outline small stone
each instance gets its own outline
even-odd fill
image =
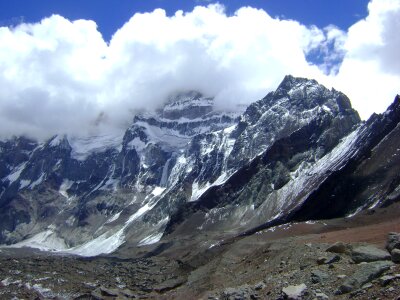
[[[254,286],[255,291],[256,290],[261,290],[265,288],[265,284],[262,282],[260,282],[258,283]]]
[[[295,286],[289,286],[282,289],[282,293],[283,293],[286,299],[293,300],[297,300],[302,299],[303,295],[305,294],[307,290],[307,286],[303,283],[302,284]]]
[[[325,257],[321,257],[317,258],[317,263],[318,265],[322,265],[325,264],[326,260],[327,262],[327,258]]]
[[[335,263],[341,260],[341,257],[338,255],[334,255],[330,257],[329,257],[325,263],[326,264],[330,264]]]
[[[307,268],[308,266],[309,268],[309,264],[305,263],[301,263],[300,266],[300,270],[303,270]]]
[[[342,254],[346,252],[348,248],[347,245],[342,242],[336,242],[336,243],[332,245],[326,249],[327,252],[338,253]]]
[[[109,296],[114,297],[118,296],[118,290],[114,289],[108,289],[102,286],[98,289],[100,289],[101,295],[105,296]]]
[[[251,287],[247,285],[246,285],[235,288],[228,288],[223,291],[222,296],[223,299],[254,299],[256,295],[255,294],[255,293]]]
[[[321,300],[328,300],[329,298],[326,294],[317,292],[315,295],[316,299]]]
[[[368,289],[374,286],[370,283],[366,283],[368,284],[365,284],[360,288],[364,289]]]
[[[398,248],[394,249],[391,252],[391,258],[394,263],[400,263],[400,249],[396,249]]]
[[[312,283],[320,283],[328,279],[329,277],[329,275],[319,270],[313,270],[311,273],[311,279]]]
[[[380,285],[384,287],[385,286],[389,284],[389,283],[395,279],[395,277],[394,276],[384,275],[386,276],[382,276],[379,280]]]
[[[341,274],[339,275],[337,275],[338,280],[339,279],[343,279],[347,277],[347,275]]]
[[[389,292],[394,292],[395,291],[394,287],[391,287],[386,290]]]
[[[137,298],[137,295],[132,291],[128,289],[123,289],[122,291],[121,289],[121,294],[126,297],[131,298]]]

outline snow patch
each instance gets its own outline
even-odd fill
[[[134,149],[138,152],[142,152],[145,148],[146,147],[146,143],[142,141],[139,137],[136,137],[127,144],[130,149]]]
[[[190,137],[181,134],[176,130],[171,129],[167,128],[161,128],[156,126],[150,125],[148,123],[141,121],[135,123],[139,126],[143,127],[149,140],[155,143],[176,149],[177,148],[182,148],[190,141]]]
[[[68,249],[63,239],[59,238],[53,230],[49,229],[39,233],[25,240],[15,244],[8,246],[4,247],[17,248],[24,248],[26,247],[38,249],[44,251],[58,251]]]
[[[9,174],[6,178],[9,182],[11,184],[17,180],[20,176],[23,170],[25,169],[27,162],[24,162],[16,167],[11,174]]]
[[[198,200],[201,196],[205,192],[211,187],[213,186],[217,186],[221,185],[226,182],[229,177],[227,173],[223,172],[213,183],[208,182],[201,186],[200,186],[198,182],[193,182],[192,187],[192,193],[191,197],[188,202],[193,202]]]
[[[151,235],[150,235],[141,240],[138,244],[138,246],[150,245],[155,243],[159,242],[163,235],[163,232],[159,233],[158,233]]]
[[[69,200],[70,197],[69,196],[67,192],[67,190],[71,188],[71,187],[74,183],[75,182],[67,179],[64,179],[59,189],[59,193],[67,199]]]
[[[81,138],[71,138],[70,143],[72,150],[71,157],[78,160],[83,161],[87,159],[87,157],[93,153],[100,153],[112,148],[119,149],[122,143],[123,137],[123,133],[119,133],[117,134],[113,134],[96,136]]]
[[[108,254],[113,252],[120,246],[124,243],[124,227],[115,233],[107,232],[92,240],[82,245],[75,247],[69,249],[63,252],[71,254],[74,254],[88,257],[97,256],[101,254]]]
[[[30,189],[32,189],[36,187],[37,186],[42,183],[45,177],[45,173],[42,173],[38,179],[30,184]]]
[[[20,188],[18,189],[23,189],[31,184],[31,181],[29,180],[21,180],[20,183]]]
[[[120,216],[122,212],[122,211],[114,215],[106,221],[106,224],[111,223],[117,220]]]
[[[59,144],[60,146],[60,144],[63,139],[63,137],[62,137],[58,135],[54,137],[49,144],[50,147],[57,147]]]
[[[153,191],[150,193],[155,196],[159,196],[164,192],[166,188],[164,187],[155,187]]]

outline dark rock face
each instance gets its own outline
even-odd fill
[[[136,246],[156,243],[164,233],[189,234],[211,230],[228,231],[232,234],[249,234],[260,229],[294,220],[318,219],[345,215],[358,209],[397,201],[400,194],[397,157],[392,156],[399,142],[400,101],[398,97],[384,115],[375,115],[365,123],[361,123],[357,112],[351,108],[349,99],[338,91],[326,89],[313,80],[286,76],[276,91],[249,106],[243,113],[215,111],[212,99],[195,92],[174,95],[159,111],[139,113],[124,134],[83,138],[57,136],[43,143],[18,138],[0,143],[0,243],[13,243],[33,237],[52,247],[60,248],[60,244],[66,249],[91,241],[74,252],[86,255],[109,253],[127,240]],[[384,186],[371,197],[365,197],[373,186]],[[384,164],[378,159],[383,155],[392,159]],[[90,251],[98,246],[99,251]]]

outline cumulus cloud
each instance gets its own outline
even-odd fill
[[[374,112],[378,113],[383,112],[394,98],[396,94],[400,93],[400,57],[399,53],[400,45],[400,2],[397,0],[372,0],[368,6],[369,14],[365,19],[358,22],[350,27],[345,37],[344,43],[338,48],[345,53],[343,61],[336,75],[331,78],[331,84],[348,95],[352,101],[353,106],[357,109],[362,117],[366,118]]]
[[[45,138],[56,133],[79,135],[108,130],[123,130],[131,120],[134,111],[154,108],[162,104],[171,93],[188,90],[197,90],[207,95],[216,97],[216,105],[220,108],[232,108],[237,103],[245,104],[263,97],[267,92],[275,89],[285,74],[314,78],[325,84],[342,90],[350,96],[355,107],[366,117],[374,111],[382,111],[390,102],[399,88],[400,69],[396,51],[399,47],[399,6],[397,0],[373,0],[369,5],[369,16],[344,32],[333,26],[322,29],[315,27],[307,27],[295,21],[273,18],[265,11],[247,7],[241,8],[232,16],[226,16],[223,6],[216,4],[196,7],[192,12],[177,11],[174,16],[167,16],[164,10],[158,9],[150,13],[136,14],[121,28],[116,32],[108,44],[104,41],[94,22],[85,20],[71,21],[56,15],[49,17],[36,24],[22,24],[14,28],[0,27],[0,136],[5,137],[22,134],[39,138]],[[306,61],[313,52],[322,56],[322,61],[316,65]]]

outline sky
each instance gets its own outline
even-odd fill
[[[47,138],[55,134],[84,135],[120,131],[127,127],[136,111],[157,108],[173,93],[178,91],[197,90],[208,96],[215,97],[217,108],[232,109],[237,103],[247,104],[259,99],[276,88],[286,74],[316,79],[322,84],[344,92],[351,100],[363,119],[367,119],[371,113],[382,113],[400,91],[400,6],[400,0],[309,0],[189,1],[155,0],[145,1],[123,0],[114,1],[108,0],[2,0],[0,4],[0,138],[22,135],[40,139]]]

